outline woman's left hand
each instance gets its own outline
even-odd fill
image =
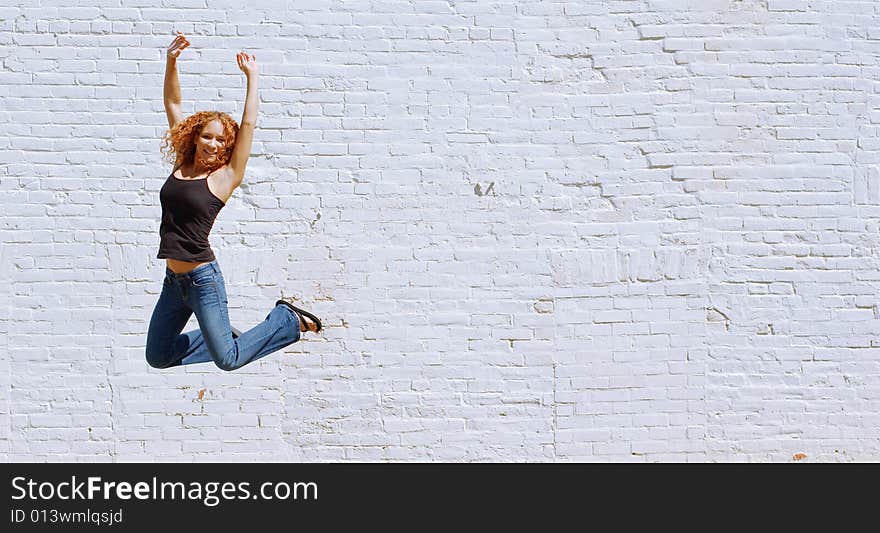
[[[239,67],[246,76],[249,77],[253,74],[258,74],[258,69],[255,56],[253,55],[249,55],[244,52],[239,52],[236,56],[237,61]]]

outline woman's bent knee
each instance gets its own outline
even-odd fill
[[[238,361],[237,348],[232,349],[228,349],[220,356],[220,350],[213,350],[209,348],[209,352],[216,366],[222,370],[227,371],[231,371],[236,370],[242,366]]]
[[[232,371],[238,369],[239,367],[233,363],[225,360],[214,360],[216,366],[222,370],[227,371]]]
[[[164,369],[170,366],[171,359],[166,354],[158,353],[147,349],[146,354],[146,360],[149,365],[154,368],[160,369]]]

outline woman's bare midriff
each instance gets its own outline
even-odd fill
[[[207,264],[207,262],[190,262],[167,258],[166,261],[167,267],[174,272],[178,274],[188,272],[202,265]]]

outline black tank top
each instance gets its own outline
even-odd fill
[[[157,258],[169,258],[192,262],[208,262],[216,259],[209,243],[208,237],[217,215],[225,204],[209,190],[207,178],[188,180],[181,179],[174,176],[175,169],[167,179],[160,191],[160,200],[162,208],[162,219],[160,227],[160,244]]]

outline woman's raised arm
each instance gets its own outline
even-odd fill
[[[164,82],[164,105],[169,125],[169,128],[173,128],[176,123],[183,119],[181,107],[181,94],[176,65],[177,59],[182,51],[190,44],[187,38],[179,31],[177,35],[168,48],[166,56],[166,68]]]
[[[234,149],[229,161],[229,166],[233,173],[236,183],[240,185],[245,173],[245,169],[251,150],[258,108],[258,69],[255,57],[240,51],[236,57],[240,69],[245,73],[247,80],[247,87],[246,100],[239,130],[236,137]]]

